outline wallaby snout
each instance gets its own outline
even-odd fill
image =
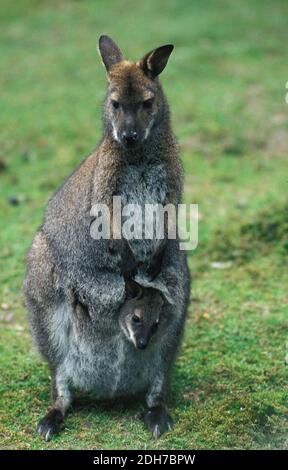
[[[136,130],[130,129],[124,130],[121,136],[121,140],[123,144],[124,145],[128,147],[129,147],[136,144],[139,140],[139,134]]]
[[[137,343],[137,348],[140,349],[144,349],[146,348],[149,341],[149,340],[145,338],[141,338]]]

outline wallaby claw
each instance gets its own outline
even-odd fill
[[[45,441],[47,442],[51,440],[53,433],[54,435],[53,428],[50,424],[44,424],[39,423],[39,424],[37,427],[37,433],[44,438]]]
[[[47,413],[47,414],[38,424],[37,429],[37,433],[41,436],[43,437],[46,442],[50,441],[53,435],[58,434],[62,428],[63,422],[63,417],[62,413],[58,410],[52,410]]]
[[[151,432],[154,439],[158,439],[163,433],[167,431],[171,431],[173,427],[173,421],[169,413],[164,406],[157,406],[159,407],[152,408],[141,413],[141,418],[149,431]]]

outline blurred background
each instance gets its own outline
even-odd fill
[[[284,363],[288,361],[287,280],[288,229],[287,182],[288,133],[286,96],[287,68],[287,27],[288,5],[286,0],[216,0],[164,0],[137,2],[130,0],[1,0],[0,27],[1,54],[0,73],[1,96],[0,133],[0,408],[0,448],[40,449],[45,445],[35,434],[35,425],[46,409],[49,398],[49,375],[46,365],[41,363],[32,347],[21,290],[25,256],[35,231],[41,223],[46,203],[54,191],[97,144],[101,135],[101,107],[105,92],[105,73],[97,52],[97,41],[101,33],[111,35],[129,59],[137,60],[154,47],[173,42],[175,49],[161,78],[171,108],[173,127],[181,145],[185,174],[185,201],[199,204],[199,246],[189,256],[193,286],[184,344],[172,374],[171,408],[176,424],[175,429],[155,443],[144,429],[133,418],[138,405],[96,403],[86,397],[81,398],[74,414],[68,417],[66,431],[44,448],[88,449],[151,448],[172,449],[207,448],[288,448],[287,419],[287,374]]]

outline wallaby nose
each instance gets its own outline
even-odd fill
[[[147,345],[147,341],[142,338],[138,340],[137,344],[137,348],[140,349],[145,349]]]
[[[124,131],[122,134],[122,140],[125,145],[129,146],[135,144],[138,140],[138,133],[135,131]]]

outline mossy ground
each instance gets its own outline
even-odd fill
[[[286,1],[201,1],[167,0],[136,2],[130,1],[24,0],[20,2],[3,0],[0,33],[1,43],[0,208],[1,212],[0,283],[0,375],[0,447],[6,449],[133,449],[223,449],[287,448],[287,368],[284,361],[288,353],[287,192],[288,127],[285,83],[288,79],[286,50],[288,5]],[[112,34],[129,57],[135,59],[155,46],[172,41],[177,46],[162,80],[171,106],[174,128],[181,144],[186,176],[185,201],[200,204],[199,246],[189,257],[193,280],[193,290],[184,344],[172,374],[171,408],[176,424],[174,430],[155,442],[134,418],[139,403],[121,404],[94,403],[90,398],[82,397],[68,418],[65,432],[46,445],[35,433],[35,425],[47,408],[49,397],[49,371],[33,351],[21,291],[25,254],[42,217],[45,205],[52,192],[96,144],[101,134],[100,113],[105,90],[105,75],[96,50],[97,37],[103,32]]]

